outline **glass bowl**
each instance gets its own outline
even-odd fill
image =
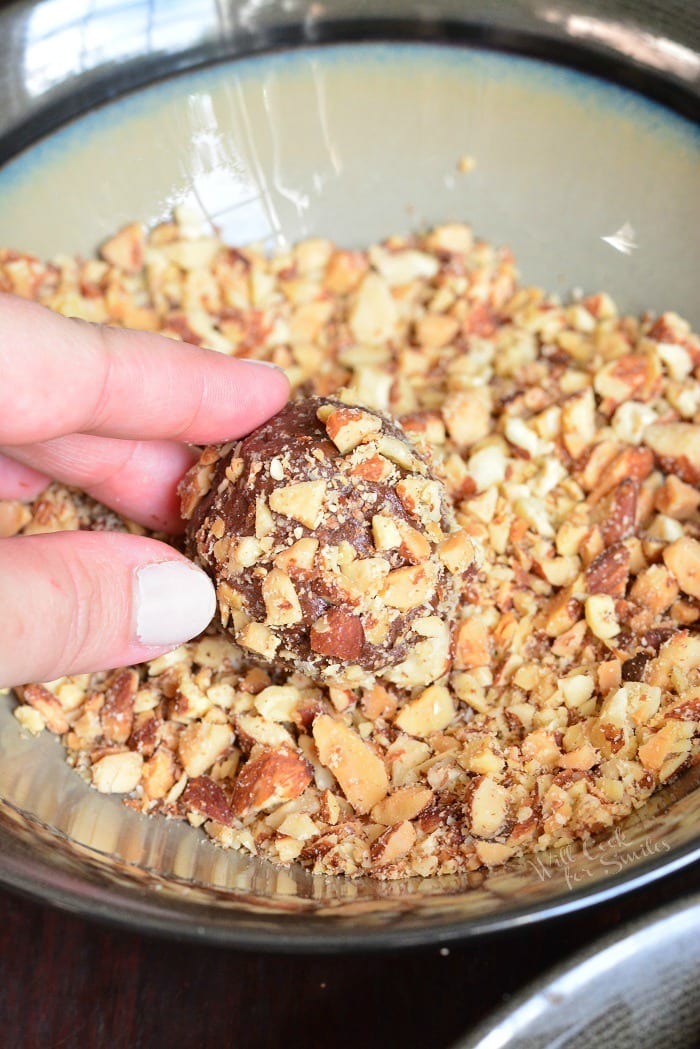
[[[468,220],[484,238],[513,246],[524,279],[556,291],[608,289],[624,310],[673,309],[699,324],[696,284],[700,206],[697,184],[700,26],[686,4],[502,2],[486,13],[478,3],[349,3],[120,0],[98,5],[48,0],[0,9],[0,243],[44,256],[93,252],[99,241],[133,218],[155,223],[180,204],[197,203],[232,244],[255,240],[271,248],[319,233],[351,246],[450,219]],[[583,847],[517,861],[490,873],[390,882],[320,877],[218,849],[190,826],[144,817],[89,789],[64,763],[60,744],[47,736],[27,740],[11,713],[12,700],[0,696],[0,882],[63,907],[146,931],[221,943],[289,950],[392,947],[476,936],[560,915],[630,889],[700,858],[700,768],[690,769],[613,832]],[[469,175],[459,171],[459,160],[467,154],[477,161]]]

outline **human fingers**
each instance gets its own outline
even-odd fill
[[[112,533],[66,532],[0,540],[0,687],[51,680],[63,675],[111,668],[152,659],[203,631],[215,612],[215,596],[212,583],[203,572],[171,548],[150,538]]]
[[[49,483],[48,477],[12,459],[0,454],[0,499],[25,500],[35,498]]]
[[[25,446],[1,446],[0,451],[24,464],[65,483],[82,488],[93,497],[121,514],[153,530],[177,533],[184,529],[176,489],[179,481],[197,456],[186,446],[172,441],[129,441],[75,434]]]
[[[283,371],[257,363],[228,357],[217,352],[177,342],[158,335],[99,326],[62,317],[37,304],[0,293],[0,436],[1,444],[26,444],[72,433],[82,432],[117,438],[170,439],[196,443],[223,441],[249,433],[281,408],[288,398],[289,386]]]

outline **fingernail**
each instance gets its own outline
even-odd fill
[[[215,591],[210,579],[199,569],[193,565],[179,561],[166,561],[148,564],[138,569],[135,574],[134,594],[135,628],[138,641],[144,645],[176,645],[192,638],[202,631],[210,622],[216,609]]]
[[[284,373],[284,371],[281,367],[270,361],[261,360],[249,358],[240,358],[246,364],[250,364],[276,370],[276,371]]]

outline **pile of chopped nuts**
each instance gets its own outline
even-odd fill
[[[466,575],[452,640],[452,669],[428,686],[319,687],[301,674],[253,665],[231,639],[213,631],[144,666],[19,688],[16,716],[26,731],[59,733],[70,763],[101,792],[126,794],[125,804],[144,812],[188,820],[217,842],[286,864],[296,860],[316,872],[389,879],[498,866],[514,856],[584,838],[613,826],[700,755],[700,342],[677,314],[621,316],[605,292],[564,304],[538,289],[518,286],[511,253],[475,239],[466,225],[444,225],[423,236],[390,239],[365,251],[341,250],[328,240],[311,239],[271,258],[255,250],[226,247],[188,221],[159,225],[149,234],[132,224],[103,246],[100,260],[57,259],[50,263],[0,250],[0,287],[87,320],[146,329],[232,354],[274,361],[286,370],[296,395],[330,397],[396,416],[450,493],[458,524],[484,554],[477,571]],[[54,483],[32,504],[0,503],[0,536],[80,528],[136,528],[76,491]]]

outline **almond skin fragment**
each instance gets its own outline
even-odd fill
[[[357,813],[362,814],[367,813],[386,796],[389,786],[389,780],[384,763],[378,755],[366,745],[357,733],[342,722],[335,720],[328,715],[320,715],[313,723],[313,734],[321,763],[335,775],[346,797]]]

